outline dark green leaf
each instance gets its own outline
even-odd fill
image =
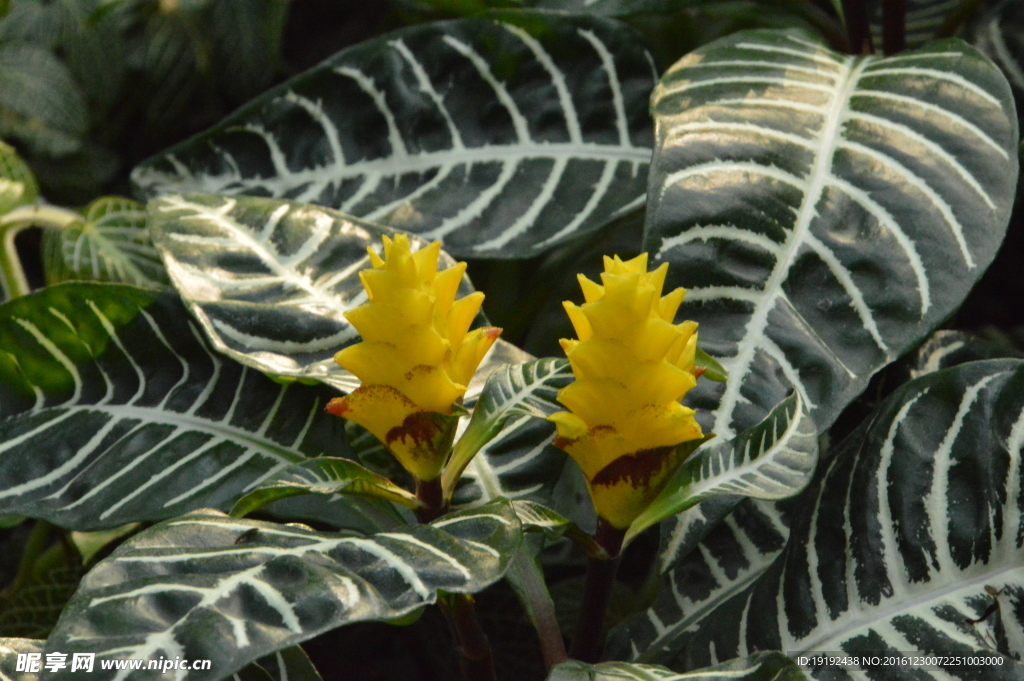
[[[359,340],[357,331],[342,315],[367,300],[358,272],[371,267],[365,248],[381,249],[381,235],[391,233],[372,224],[350,218],[332,210],[304,204],[260,198],[193,195],[154,199],[149,208],[153,239],[166,261],[169,275],[215,347],[237,361],[270,374],[320,380],[348,393],[356,388],[360,381],[333,361],[336,351]],[[466,277],[459,288],[462,296],[473,289]],[[438,267],[452,266],[454,260],[442,254]],[[414,247],[426,244],[413,238]]]
[[[740,32],[701,48],[678,63],[663,78],[652,98],[658,136],[644,244],[658,259],[672,264],[667,285],[691,288],[679,316],[699,321],[702,347],[721,361],[731,377],[725,385],[702,382],[691,394],[690,405],[711,411],[703,425],[726,440],[759,421],[794,388],[800,393],[820,431],[867,385],[871,375],[914,345],[958,306],[995,254],[1009,217],[1018,170],[1017,129],[1009,87],[999,70],[980,53],[957,39],[930,43],[926,48],[885,58],[840,55],[794,32]]]
[[[572,660],[565,662],[552,669],[547,681],[772,681],[805,681],[806,677],[793,660],[778,652],[762,652],[743,659],[738,659],[685,673],[680,673],[662,667],[621,662],[607,662],[591,665]]]
[[[334,392],[325,387],[281,386],[259,373],[220,357],[207,344],[176,296],[124,285],[66,283],[19,298],[0,307],[0,485],[0,511],[44,518],[65,527],[86,530],[114,527],[129,522],[170,517],[202,505],[229,508],[235,499],[274,473],[309,456],[345,454],[341,420],[322,412]]]
[[[49,52],[39,47],[24,43],[0,44],[0,137],[22,141],[31,152],[54,156],[69,154],[79,149],[87,124],[85,103],[77,85],[64,65]]]
[[[766,572],[706,615],[696,634],[685,636],[663,602],[654,606],[665,631],[674,631],[654,650],[635,640],[643,659],[668,659],[673,651],[680,651],[675,664],[701,666],[712,656],[742,655],[753,649],[781,648],[793,655],[809,651],[916,651],[923,653],[1019,656],[1024,649],[1024,617],[1020,605],[1024,592],[1024,368],[1020,360],[993,360],[966,364],[928,374],[905,385],[886,400],[869,420],[836,448],[828,465],[803,495],[787,546]],[[910,671],[885,670],[894,679],[972,678],[1019,679],[1023,667],[1004,656],[1000,664]]]
[[[616,216],[642,204],[650,155],[650,122],[646,106],[654,75],[650,58],[626,27],[600,18],[553,13],[511,12],[490,17],[438,22],[405,29],[356,45],[248,104],[216,127],[138,166],[132,176],[140,195],[185,191],[272,196],[323,205],[429,239],[442,238],[447,251],[463,258],[529,257],[562,242],[599,228]]]
[[[349,460],[330,457],[321,457],[293,465],[270,477],[237,501],[231,512],[231,516],[242,517],[278,499],[306,494],[336,495],[345,494],[381,499],[415,509],[421,505],[415,495],[405,490],[389,480]]]
[[[221,679],[258,658],[351,622],[397,618],[435,601],[438,589],[456,593],[476,593],[501,577],[521,540],[520,525],[508,501],[498,501],[472,510],[451,514],[430,524],[365,537],[348,534],[320,533],[299,526],[264,523],[203,511],[162,523],[130,540],[88,573],[47,645],[48,650],[96,653],[98,659],[120,658],[149,659],[178,656],[212,660],[211,671],[187,671],[180,680]],[[132,674],[132,679],[157,678],[151,671]],[[93,673],[98,679],[114,678],[115,671]],[[53,678],[75,678],[65,672]]]

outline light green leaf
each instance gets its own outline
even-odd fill
[[[329,457],[321,457],[293,465],[269,478],[237,501],[231,512],[232,516],[243,517],[267,504],[282,498],[306,494],[336,495],[347,494],[382,499],[413,509],[421,505],[416,496],[387,479],[349,460]]]
[[[446,498],[450,498],[466,467],[483,446],[495,438],[511,417],[531,417],[543,419],[563,408],[555,401],[558,390],[574,380],[567,360],[546,358],[520,364],[501,366],[489,376],[475,405],[468,425],[457,441],[450,460],[443,473],[442,483]]]
[[[583,531],[573,522],[551,509],[536,502],[528,500],[513,501],[514,509],[525,531],[540,531],[547,541],[553,541],[564,537],[579,545],[591,557],[607,560],[609,556],[604,549],[600,547],[592,537]]]
[[[644,245],[658,260],[671,263],[667,287],[682,285],[690,289],[678,315],[700,322],[700,344],[730,372],[726,384],[701,382],[688,398],[691,406],[712,412],[704,425],[725,441],[758,422],[795,388],[821,431],[829,426],[876,372],[922,339],[957,307],[996,253],[1009,217],[1018,170],[1016,122],[1008,84],[996,67],[979,52],[957,39],[930,43],[927,47],[885,58],[841,55],[796,32],[756,31],[736,33],[694,51],[666,73],[652,97],[657,139]]]
[[[220,357],[205,341],[176,296],[125,285],[65,283],[22,297],[0,307],[0,512],[44,518],[64,527],[82,530],[106,529],[132,522],[170,517],[203,505],[227,508],[241,495],[281,469],[315,455],[345,455],[342,421],[322,411],[335,392],[323,386],[279,385],[257,372]]]
[[[15,149],[0,141],[0,217],[19,206],[32,203],[38,198],[38,187],[35,179],[31,171],[18,155]]]
[[[147,226],[147,215],[144,206],[128,199],[116,197],[103,197],[90,203],[85,209],[83,220],[61,229],[46,229],[43,236],[44,264],[47,282],[51,284],[72,280],[108,281],[158,289],[170,288],[170,283],[159,255],[153,245]]]
[[[567,661],[552,669],[547,681],[762,681],[805,681],[806,677],[794,661],[779,652],[762,652],[743,659],[738,659],[685,673],[676,672],[666,668],[649,665],[620,662],[607,662],[591,665],[574,660]]]
[[[729,442],[711,444],[700,449],[686,460],[660,494],[630,526],[624,541],[628,542],[648,527],[714,496],[724,495],[776,500],[795,495],[807,485],[813,475],[818,455],[817,430],[797,392],[784,400],[758,425],[740,434]]]
[[[443,239],[445,250],[462,258],[530,258],[556,245],[594,231],[621,214],[642,206],[651,151],[648,98],[656,76],[649,56],[626,26],[597,17],[535,12],[504,12],[493,16],[429,23],[380,36],[342,51],[316,67],[257,98],[212,129],[139,165],[131,175],[139,194],[149,197],[174,192],[260,195],[315,203],[430,239]]]
[[[251,521],[203,511],[164,522],[132,538],[88,573],[46,646],[49,651],[96,653],[98,660],[114,658],[152,659],[187,654],[189,658],[212,660],[211,671],[182,673],[179,679],[221,679],[259,658],[350,622],[398,618],[436,600],[439,588],[451,593],[475,593],[502,577],[522,538],[519,523],[508,501],[497,501],[472,510],[450,514],[433,523],[369,536],[316,532],[300,526]],[[116,671],[94,672],[94,678],[113,679]],[[55,680],[76,678],[65,671],[52,676]],[[143,670],[126,678],[150,678]]]

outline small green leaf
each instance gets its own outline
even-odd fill
[[[794,392],[777,406],[762,422],[728,442],[710,446],[687,459],[655,500],[631,525],[625,538],[627,542],[651,525],[687,509],[712,496],[734,495],[765,499],[782,499],[796,494],[809,482],[817,461],[818,449],[815,424],[808,414],[798,393]]]
[[[609,558],[607,552],[597,544],[591,536],[582,530],[573,522],[551,509],[536,502],[527,500],[519,500],[512,503],[524,531],[540,531],[549,542],[565,537],[580,546],[590,557],[605,560]]]
[[[694,367],[705,371],[700,376],[716,382],[725,382],[728,378],[728,373],[720,363],[697,346],[694,361]]]
[[[510,417],[517,416],[546,417],[562,408],[555,400],[558,390],[574,379],[567,360],[546,358],[522,364],[505,365],[494,371],[487,380],[473,411],[469,424],[455,445],[452,455],[444,471],[442,481],[446,500],[450,498],[465,468],[484,445],[496,437]]]
[[[322,494],[326,495],[347,494],[387,500],[414,510],[421,505],[416,496],[383,477],[350,460],[330,457],[321,457],[293,465],[268,479],[236,502],[230,514],[236,517],[244,517],[253,511],[282,498],[307,494]]]
[[[47,282],[51,284],[72,280],[105,281],[138,285],[146,288],[165,289],[170,288],[170,282],[159,255],[153,245],[147,225],[147,214],[144,206],[134,201],[118,197],[103,197],[93,201],[85,208],[83,220],[59,229],[49,229],[44,232],[43,261]]]

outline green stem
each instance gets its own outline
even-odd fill
[[[0,280],[6,301],[29,293],[31,289],[26,278],[22,264],[18,256],[15,241],[16,236],[25,229],[34,226],[61,229],[75,222],[81,221],[81,216],[71,211],[50,206],[33,205],[19,207],[0,218]]]
[[[576,630],[570,648],[569,657],[588,663],[595,663],[599,660],[603,646],[604,621],[619,561],[625,531],[614,527],[604,519],[599,517],[595,541],[607,552],[609,559],[590,558]]]
[[[906,0],[884,0],[883,5],[883,51],[886,56],[896,54],[904,50],[906,46],[905,37],[906,9]]]
[[[468,594],[449,594],[439,593],[438,603],[450,626],[459,657],[460,668],[464,681],[497,681],[491,648],[488,639],[479,622],[475,610],[473,597]]]
[[[524,546],[517,552],[511,563],[506,577],[519,595],[528,615],[538,634],[543,659],[547,670],[566,660],[567,655],[561,631],[558,624],[553,602],[544,580],[543,575],[534,558],[533,552],[525,546],[525,541]]]

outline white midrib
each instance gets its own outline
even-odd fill
[[[391,156],[346,164],[336,162],[332,164],[310,168],[266,178],[258,177],[242,178],[232,173],[217,175],[201,175],[183,178],[154,170],[141,169],[134,179],[141,187],[155,182],[166,183],[169,177],[179,179],[191,187],[191,181],[197,180],[207,189],[235,183],[287,190],[302,184],[326,179],[341,180],[373,174],[388,176],[421,173],[440,167],[531,160],[553,160],[564,159],[589,161],[650,163],[652,152],[650,148],[590,143],[552,143],[517,142],[507,145],[486,145],[478,147],[458,148],[412,154],[402,157]]]
[[[816,215],[816,208],[829,177],[834,154],[839,141],[839,127],[843,121],[849,99],[863,69],[871,63],[869,59],[847,57],[837,78],[844,85],[831,103],[819,138],[825,146],[815,160],[809,176],[810,183],[793,228],[782,248],[775,268],[763,289],[765,293],[756,304],[739,346],[739,350],[730,368],[733,379],[728,381],[720,404],[714,412],[714,425],[718,435],[724,439],[730,439],[736,434],[731,425],[731,416],[740,398],[740,389],[750,370],[758,345],[750,340],[765,334],[768,317],[778,298],[795,258],[809,231],[811,222]],[[856,64],[857,59],[863,59],[860,64]]]

